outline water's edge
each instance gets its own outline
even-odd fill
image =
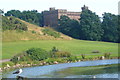
[[[52,65],[39,66],[33,67],[21,68],[23,69],[23,73],[20,75],[23,75],[30,78],[34,78],[36,76],[45,75],[43,74],[48,74],[54,71],[59,71],[59,70],[71,67],[81,67],[92,66],[107,65],[116,64],[120,64],[119,60],[120,60],[120,59],[110,59],[108,60],[103,60],[89,61],[84,61],[72,63],[63,63]],[[14,71],[17,71],[15,70],[7,73],[5,73],[3,74],[3,78],[5,76],[8,78],[13,78],[16,76],[12,74]]]

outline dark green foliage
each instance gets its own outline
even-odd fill
[[[80,24],[81,30],[80,28],[81,34],[80,33],[81,38],[79,39],[90,40],[96,40],[94,41],[98,40],[96,41],[101,40],[101,38],[103,34],[103,30],[101,26],[101,22],[98,15],[97,15],[91,11],[87,9],[86,9],[84,10],[83,10],[80,16],[81,16],[80,20]]]
[[[120,18],[119,20],[120,16],[119,15],[115,15],[110,13],[104,13],[103,16],[103,22],[101,17],[100,19],[99,16],[94,13],[88,9],[83,9],[81,14],[80,17],[80,24],[78,21],[70,19],[69,17],[65,16],[61,16],[59,20],[59,27],[57,27],[57,30],[61,32],[74,38],[85,40],[101,41],[114,42],[120,42],[120,38],[117,36],[120,36],[119,34],[120,30],[119,23],[120,25]]]
[[[20,60],[18,60],[18,56],[14,56],[11,60],[12,62],[16,63]]]
[[[120,44],[120,15],[118,15],[118,41]]]
[[[68,52],[64,51],[57,51],[59,52],[55,52],[54,55],[56,57],[70,57],[72,55]]]
[[[52,53],[53,51],[54,53],[60,51],[55,47],[53,47],[52,49]]]
[[[26,52],[31,59],[34,60],[38,60],[38,61],[46,59],[49,57],[48,52],[40,48],[32,48],[26,51]]]
[[[85,54],[81,54],[82,59],[85,59]]]
[[[16,63],[20,61],[38,61],[46,59],[50,56],[47,51],[44,50],[40,48],[32,48],[22,53],[16,55],[10,60],[15,63]]]
[[[30,11],[23,11],[22,14],[23,14],[20,19],[22,19],[26,21],[37,25],[42,26],[42,22],[41,24],[42,18],[42,14],[37,12],[37,10],[32,10]]]
[[[80,59],[75,56],[72,56],[68,58],[68,61],[75,61]]]
[[[29,49],[26,51],[16,55],[11,59],[12,62],[17,63],[23,61],[40,61],[45,60],[45,61],[49,62],[53,62],[55,60],[53,59],[61,58],[60,60],[58,59],[58,61],[62,62],[61,59],[63,58],[67,58],[71,57],[71,54],[68,52],[64,51],[60,51],[55,47],[54,46],[50,52],[45,51],[44,49],[38,48],[33,48]],[[51,61],[46,61],[49,60],[50,59]]]
[[[26,52],[21,52],[23,53],[20,53],[14,56],[11,60],[12,62],[17,63],[19,61],[29,61],[31,59],[27,56]]]
[[[45,34],[44,35],[48,34],[46,35],[54,36],[55,38],[59,38],[60,37],[60,33],[56,32],[53,30],[49,28],[46,28],[41,31]]]
[[[6,14],[5,12],[5,16],[10,16],[19,17],[23,14],[18,10],[10,10],[9,12],[8,10]]]
[[[54,64],[54,62],[63,63],[66,61],[65,58],[49,58],[45,60],[45,62],[50,64]]]
[[[71,53],[65,51],[61,51],[59,50],[55,47],[53,47],[49,54],[51,54],[49,55],[53,58],[62,57],[70,57],[71,55]]]
[[[31,58],[27,55],[23,56],[22,56],[19,61],[32,61]]]
[[[55,52],[56,52],[60,51],[54,46],[50,52],[49,53],[50,57],[53,58],[55,57]]]
[[[56,47],[53,47],[51,51],[49,53],[52,58],[55,57],[55,53],[59,51]]]
[[[3,31],[6,30],[24,30],[24,31],[28,30],[27,25],[26,25],[17,19],[13,17],[7,17],[3,16],[2,19],[2,27]]]
[[[104,41],[111,42],[118,42],[118,41],[119,35],[118,37],[119,32],[118,29],[119,31],[118,22],[118,16],[110,13],[104,13],[103,16],[102,28],[104,29],[104,32],[102,40]]]
[[[29,11],[28,9],[28,11],[24,11],[22,12],[18,10],[12,10],[8,11],[6,14],[5,12],[5,16],[13,16],[21,19],[31,23],[34,24],[41,26],[43,26],[43,17],[42,13],[38,13],[38,11],[37,10],[33,10]]]
[[[109,60],[111,53],[106,53],[104,54],[105,58],[108,58]]]
[[[47,63],[53,63],[55,60],[55,58],[49,58],[44,61]]]
[[[33,30],[32,32],[33,34],[37,32]]]
[[[66,34],[74,38],[86,40],[101,40],[101,38],[103,34],[103,29],[101,27],[101,22],[99,18],[99,16],[94,13],[91,12],[93,11],[88,10],[84,9],[86,10],[83,10],[80,16],[81,16],[80,21],[80,25],[78,21],[70,19],[69,17],[65,16],[61,16],[60,20],[59,21],[59,26],[58,30],[65,34]]]
[[[79,26],[79,22],[75,20],[73,20],[66,16],[61,16],[59,20],[59,25],[58,30],[61,32],[74,38],[79,38],[80,36],[79,35],[79,31],[80,27]]]

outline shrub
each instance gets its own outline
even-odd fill
[[[60,37],[60,33],[54,31],[54,30],[47,28],[46,28],[41,31],[45,34],[44,35],[46,34],[52,36],[56,37],[54,38],[59,38]]]
[[[48,52],[40,48],[32,48],[26,51],[26,52],[31,59],[34,60],[40,60],[38,61],[43,60],[49,57]]]
[[[49,63],[53,62],[52,63],[55,61],[62,62],[66,61],[67,58],[72,56],[71,55],[69,52],[64,51],[60,51],[55,47],[53,47],[51,51],[49,53],[43,49],[39,48],[33,48],[29,49],[24,52],[18,54],[14,56],[14,57],[10,60],[16,64],[17,63],[21,62],[25,61],[23,62],[30,61],[40,61],[44,60]],[[62,61],[63,60],[65,61]]]
[[[37,32],[33,30],[32,29],[32,33],[35,34]]]
[[[3,20],[2,27],[3,31],[6,30],[22,30],[27,31],[28,30],[27,25],[22,22],[14,17],[10,17],[2,16],[2,22]]]
[[[22,56],[19,61],[31,61],[31,60],[29,56]]]
[[[110,58],[111,53],[104,53],[104,57],[106,58]]]
[[[51,51],[49,53],[50,57],[53,57],[51,58],[55,57],[55,52],[56,52],[60,51],[55,47],[53,47]]]
[[[15,55],[11,60],[12,62],[17,63],[20,61],[38,61],[46,59],[51,56],[48,55],[48,52],[40,48],[32,48],[22,53]]]
[[[57,58],[56,61],[62,63],[64,63],[66,60],[65,61],[66,57],[65,59],[63,58]]]
[[[76,57],[78,56],[72,56],[68,58],[68,61],[75,61],[80,59]]]
[[[60,50],[55,47],[53,47],[51,51],[49,53],[50,57],[54,58],[55,57],[70,57],[71,55],[71,53],[64,51],[58,51]]]
[[[55,58],[49,58],[44,61],[48,63],[53,63],[55,60]]]
[[[26,53],[27,52],[23,52],[21,53],[20,53],[14,56],[11,60],[12,62],[17,63],[19,61],[27,61],[31,59],[27,59],[28,57]]]
[[[54,53],[55,57],[70,57],[72,55],[68,52],[64,51],[59,51]]]
[[[93,50],[95,51],[92,51],[92,53],[101,53],[97,50]]]
[[[85,59],[85,54],[81,54],[82,59]]]
[[[50,63],[54,63],[56,61],[60,63],[62,63],[66,61],[66,59],[62,58],[49,58],[45,60],[45,62]]]
[[[53,47],[52,50],[52,52],[58,52],[59,50],[55,47]]]
[[[17,63],[18,61],[18,56],[14,56],[11,60],[12,62]]]
[[[2,63],[2,67],[6,67],[7,65],[7,64],[11,66],[15,65],[14,64],[13,62],[9,61],[10,62],[6,62]]]

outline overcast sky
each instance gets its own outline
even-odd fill
[[[22,11],[25,10],[32,10],[34,9],[39,11],[40,12],[46,10],[48,10],[50,6],[51,7],[55,7],[57,9],[67,9],[69,11],[77,11],[77,12],[81,11],[81,7],[85,4],[87,6],[88,6],[91,11],[96,12],[96,14],[100,16],[105,12],[109,12],[114,14],[118,14],[118,3],[120,0],[0,0],[0,9],[4,9],[4,12],[6,12],[6,11],[14,9]]]

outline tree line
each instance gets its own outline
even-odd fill
[[[117,18],[120,18],[120,15],[116,15],[109,13],[104,13],[102,18],[101,18],[95,13],[88,9],[84,9],[84,11],[83,9],[80,15],[80,19],[79,21],[70,19],[69,17],[65,16],[61,16],[61,17],[58,22],[59,25],[60,26],[55,29],[65,34],[77,39],[87,40],[98,41],[115,42],[120,42],[119,38],[119,34],[120,28],[118,24],[120,21],[120,19]],[[43,14],[38,12],[37,10],[26,11],[22,11],[22,12],[18,10],[11,10],[6,13],[5,12],[5,16],[14,16],[31,23],[34,24],[41,26],[44,26],[43,19]]]
[[[92,10],[84,9],[86,10],[82,10],[82,12],[80,16],[81,17],[79,21],[73,20],[66,16],[61,16],[61,18],[59,20],[59,25],[58,30],[63,33],[72,37],[79,39],[86,40],[99,41],[114,42],[118,42],[116,43],[120,42],[119,37],[120,25],[117,24],[120,23],[120,19],[119,21],[120,15],[116,15],[109,13],[104,13],[102,19],[97,15],[95,15],[97,14],[91,11]]]
[[[6,14],[5,12],[5,16],[13,16],[21,19],[36,25],[43,26],[43,17],[41,12],[40,14],[37,10],[33,10],[29,11],[31,10],[26,11],[12,10],[9,11],[8,10]]]

